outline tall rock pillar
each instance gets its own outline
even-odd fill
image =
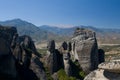
[[[84,72],[88,73],[93,70],[97,68],[99,62],[98,59],[98,47],[96,37],[95,32],[94,32],[91,30],[86,29],[82,28],[77,28],[74,33],[74,35],[72,39],[72,43],[75,45],[73,45],[75,49],[74,50],[73,52],[76,52],[74,53],[76,57],[79,62],[81,67],[82,67],[83,71],[86,71]]]

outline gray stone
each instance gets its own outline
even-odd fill
[[[14,27],[2,26],[0,24],[0,36],[1,36],[8,41],[9,44],[11,44],[14,34],[17,33],[17,29]]]
[[[72,55],[73,53],[76,59],[73,59],[75,60],[77,59],[79,62],[84,72],[85,71],[86,73],[90,73],[89,72],[96,69],[99,63],[98,58],[98,49],[97,42],[95,34],[95,32],[87,29],[81,28],[77,28],[74,33],[74,35],[72,39],[72,46],[74,46],[73,48]]]
[[[72,72],[70,62],[70,52],[69,54],[70,49],[67,43],[65,42],[63,42],[62,47],[63,51],[62,49],[63,53],[62,51],[63,56],[64,68],[65,71],[68,76],[71,76],[72,74]]]
[[[120,74],[115,73],[106,71],[107,70],[100,69],[96,69],[98,70],[93,71],[84,78],[84,80],[120,80]]]
[[[93,71],[86,76],[84,80],[120,80],[120,61],[113,61],[109,62],[106,62],[99,64],[98,69],[94,71]]]
[[[55,48],[55,42],[56,41],[52,40],[48,43],[47,49],[48,47],[48,51],[51,53],[48,55],[46,62],[47,60],[47,67],[48,67],[51,74],[52,74],[58,70],[58,65],[57,58],[57,54]]]
[[[15,60],[10,49],[10,46],[9,43],[6,41],[7,40],[1,37],[0,38],[0,62],[1,60],[0,65],[0,78],[4,79],[2,80],[6,79],[6,80],[13,79],[13,80],[17,77],[17,73],[15,65]],[[8,77],[9,79],[6,78]]]
[[[39,59],[39,57],[35,56],[33,56],[31,60],[31,63],[30,68],[36,75],[40,80],[47,80],[47,79],[44,67],[43,68],[43,64]]]
[[[109,61],[111,62],[106,62],[99,64],[98,68],[103,69],[107,71],[116,73],[120,73],[120,61]]]

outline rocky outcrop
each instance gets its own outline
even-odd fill
[[[42,80],[46,80],[45,76],[46,78],[45,70],[43,69],[43,65],[40,60],[39,57],[40,59],[40,55],[37,51],[35,47],[34,43],[31,38],[32,37],[26,36],[28,35],[20,36],[16,36],[16,33],[15,36],[16,38],[13,37],[12,46],[13,54],[15,57],[17,68],[17,70],[19,74],[18,77],[19,75],[21,79],[22,76],[22,80],[36,80],[40,79]],[[31,55],[36,55],[34,56]]]
[[[17,78],[17,71],[16,70],[14,56],[12,54],[10,47],[10,43],[12,40],[12,34],[14,32],[13,28],[9,28],[0,26],[0,79],[5,80],[11,80],[9,79],[14,80],[18,79]],[[12,32],[12,33],[8,33],[11,32]]]
[[[73,60],[78,60],[84,72],[85,71],[87,73],[88,73],[93,70],[97,69],[98,63],[99,65],[98,56],[98,49],[97,42],[95,34],[95,32],[87,29],[81,28],[77,28],[74,33],[72,40],[72,44],[73,48],[72,55],[76,56],[74,57],[75,59]]]
[[[98,69],[92,72],[86,76],[84,80],[120,80],[120,73],[119,75],[120,71],[120,61],[110,61],[112,62],[107,62],[101,63],[98,67]]]
[[[39,59],[39,57],[38,57],[34,55],[35,56],[32,56],[30,67],[30,68],[36,75],[38,79],[43,80],[47,80],[47,79],[44,67],[43,68],[43,64]]]
[[[62,56],[56,48],[55,50],[55,42],[56,41],[52,40],[48,43],[47,49],[48,47],[48,55],[46,59],[47,59],[46,62],[47,67],[48,67],[51,74],[52,74],[58,71],[62,66],[63,61],[62,60]]]
[[[44,73],[43,65],[39,59],[40,58],[40,54],[37,51],[35,47],[34,43],[30,37],[26,35],[22,36],[19,36],[17,33],[17,32],[16,28],[12,27],[6,27],[0,26],[0,80],[38,80],[38,79],[42,80],[46,80],[45,75],[46,77],[45,71]],[[31,55],[33,54],[37,56],[35,58]],[[31,61],[32,58],[32,63]]]
[[[69,51],[71,50],[70,44],[70,42],[68,47],[68,44],[65,42],[63,42],[62,47],[63,50],[62,51],[64,64],[64,69],[67,75],[70,76],[72,75],[72,72],[70,62],[70,55]]]
[[[98,67],[99,69],[103,69],[107,71],[116,73],[120,73],[120,61],[109,61],[111,62],[107,62],[101,63]]]
[[[6,40],[7,40],[10,45],[11,43],[11,42],[15,33],[17,33],[17,29],[15,27],[11,27],[3,26],[0,25],[0,35]]]

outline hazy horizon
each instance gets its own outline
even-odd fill
[[[67,27],[83,25],[87,26],[85,25],[93,26],[99,28],[119,28],[120,26],[120,1],[118,0],[52,0],[54,1],[46,0],[25,0],[14,0],[10,1],[6,0],[0,0],[0,8],[1,12],[0,19],[1,17],[0,21],[4,21],[13,19],[18,18],[22,19],[23,20],[30,22],[38,26],[45,25],[55,25],[65,27],[63,28]]]

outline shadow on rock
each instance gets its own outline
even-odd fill
[[[23,65],[21,65],[17,63],[16,68],[17,66],[18,76],[19,74],[18,78],[20,78],[17,80],[38,80],[37,76],[36,75],[32,70],[28,68],[24,68]]]
[[[32,59],[31,66],[30,67],[32,71],[33,69],[33,71],[40,80],[46,80],[45,67],[44,69],[43,64],[38,57],[33,57]]]
[[[120,80],[120,74],[111,72],[105,70],[104,73],[103,73],[106,78],[112,80]]]
[[[72,76],[77,78],[77,79],[83,80],[84,79],[82,76],[80,76],[80,71],[82,71],[82,69],[80,69],[80,65],[79,64],[77,64],[78,63],[78,61],[75,61],[74,63],[71,60],[70,63],[72,68]],[[76,64],[75,64],[76,63]]]

